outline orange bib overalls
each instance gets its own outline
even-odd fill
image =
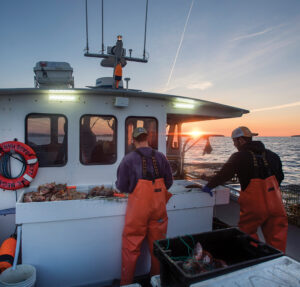
[[[153,241],[166,238],[168,220],[166,208],[166,205],[171,195],[166,189],[163,178],[159,178],[159,173],[153,150],[152,156],[152,160],[155,176],[151,181],[147,177],[147,167],[146,158],[137,150],[136,152],[140,154],[142,158],[142,170],[143,178],[138,180],[137,184],[133,192],[129,194],[125,220],[125,224],[122,237],[122,260],[121,285],[127,285],[132,283],[134,276],[136,264],[138,258],[140,254],[140,248],[143,240],[147,237],[151,258],[151,275],[157,275],[160,271],[159,261],[154,257],[153,250]]]
[[[243,231],[255,238],[258,239],[257,230],[260,225],[266,242],[267,243],[280,250],[285,252],[288,226],[287,216],[282,201],[280,189],[276,177],[270,173],[270,169],[264,152],[262,155],[264,166],[269,172],[269,176],[264,179],[259,178],[259,168],[256,156],[251,152],[254,164],[254,178],[250,180],[249,184],[245,190],[240,192],[240,196],[238,201],[240,205],[240,218],[238,226]]]

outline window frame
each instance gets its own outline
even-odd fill
[[[87,166],[92,166],[94,165],[99,166],[106,165],[104,166],[111,165],[112,165],[116,163],[118,158],[118,120],[116,116],[109,114],[110,115],[104,114],[82,114],[79,120],[79,160],[82,165]],[[116,134],[115,136],[116,150],[116,154],[115,161],[111,163],[83,163],[81,153],[81,140],[80,142],[81,134],[81,121],[84,116],[95,117],[111,117],[115,119],[115,130]]]
[[[126,117],[124,126],[125,128],[125,138],[124,142],[125,144],[124,149],[124,153],[125,155],[130,153],[131,152],[126,153],[126,148],[128,139],[127,136],[127,125],[126,123],[129,118],[143,119],[144,118],[150,119],[154,119],[156,123],[157,131],[156,135],[157,149],[158,150],[159,143],[158,140],[159,124],[159,122],[157,118],[156,117],[148,116],[129,116],[127,117]],[[149,146],[150,147],[152,148],[153,147]]]
[[[68,120],[67,116],[63,114],[51,113],[30,113],[26,115],[25,120],[25,144],[29,145],[28,144],[28,118],[31,116],[38,116],[46,118],[50,118],[50,122],[51,122],[51,118],[52,116],[56,116],[57,118],[62,117],[65,119],[66,127],[65,135],[66,139],[65,148],[65,154],[66,158],[65,163],[61,164],[56,164],[40,165],[40,161],[39,164],[39,168],[50,167],[62,167],[67,165],[68,161]],[[51,128],[50,130],[50,139],[51,139],[52,135],[51,137]],[[51,140],[50,140],[50,144],[51,144]]]

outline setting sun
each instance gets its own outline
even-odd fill
[[[187,133],[194,138],[197,138],[201,136],[202,134],[203,136],[203,132],[199,130],[194,130],[190,132]]]

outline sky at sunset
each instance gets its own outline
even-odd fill
[[[146,91],[161,92],[211,101],[250,110],[250,114],[246,114],[242,118],[203,122],[184,125],[186,130],[197,129],[208,132],[230,135],[231,130],[241,125],[245,125],[262,136],[288,136],[300,133],[300,0],[253,0],[249,1],[227,0],[149,0],[149,4],[146,49],[149,56],[149,64],[129,63],[123,71],[123,77],[131,77],[129,87]],[[76,88],[95,85],[96,78],[112,75],[112,70],[101,68],[97,59],[84,57],[85,40],[85,0],[24,0],[0,1],[0,88],[33,87],[33,68],[38,61],[62,61],[69,62],[73,68]],[[104,46],[114,46],[117,34],[122,34],[125,48],[133,48],[133,57],[142,57],[143,51],[145,6],[146,0],[104,0]],[[101,0],[89,0],[89,41],[90,52],[99,52],[101,48]]]

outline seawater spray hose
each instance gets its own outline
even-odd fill
[[[11,152],[5,152],[1,158],[0,156],[0,174],[2,174],[5,178],[12,179],[20,177],[25,172],[26,162],[25,158],[21,155],[19,155],[21,159],[18,158],[14,156],[13,155]],[[13,158],[19,161],[23,164],[21,172],[16,177],[12,177],[11,172],[11,165],[10,158]]]

